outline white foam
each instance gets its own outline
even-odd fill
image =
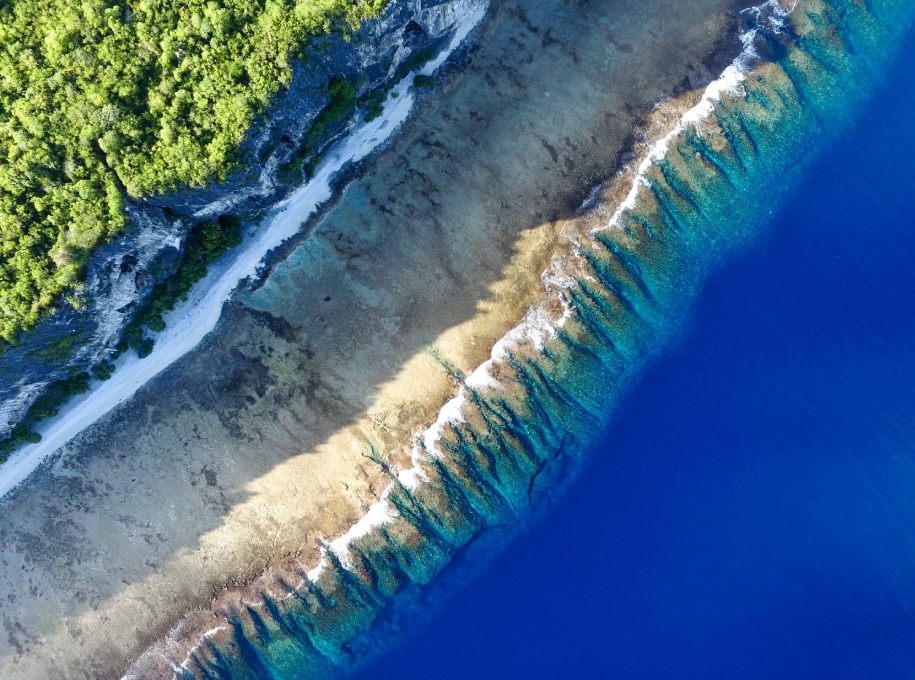
[[[442,407],[435,422],[419,436],[411,451],[412,467],[398,472],[398,481],[412,491],[429,478],[422,468],[422,459],[443,455],[438,443],[447,424],[463,422],[462,408],[466,400],[466,389],[495,389],[501,385],[491,372],[495,363],[504,360],[512,347],[529,344],[539,351],[549,337],[553,337],[571,315],[572,311],[561,291],[574,283],[574,279],[563,271],[561,260],[555,258],[542,276],[545,291],[562,301],[563,312],[559,319],[554,319],[543,303],[532,306],[518,324],[494,344],[490,357],[466,378],[457,395]],[[742,35],[744,49],[739,57],[722,73],[721,77],[708,86],[698,104],[681,117],[674,129],[657,142],[638,166],[630,193],[617,209],[608,226],[616,226],[623,211],[636,205],[639,185],[647,182],[646,175],[652,164],[664,156],[671,141],[687,127],[698,125],[714,111],[714,106],[726,93],[733,92],[740,87],[748,67],[755,55],[752,46],[754,30]],[[397,517],[397,513],[386,499],[393,488],[393,483],[382,492],[381,500],[371,506],[364,516],[344,534],[330,543],[327,549],[331,550],[345,569],[353,568],[349,550],[351,542],[370,533],[373,529]],[[794,8],[783,9],[776,0],[770,0],[754,10],[760,13],[765,9],[771,9],[773,30],[780,30],[779,21]],[[315,583],[329,564],[326,555],[305,576]]]
[[[492,367],[507,357],[511,347],[528,343],[540,351],[547,338],[553,336],[571,315],[571,309],[560,292],[575,280],[562,272],[560,260],[554,259],[542,278],[547,293],[554,293],[562,303],[564,311],[559,319],[552,319],[544,304],[536,304],[528,310],[521,322],[494,344],[490,358],[470,374],[456,396],[442,407],[435,422],[420,435],[411,452],[412,467],[398,472],[398,479],[406,488],[413,489],[429,478],[421,467],[423,457],[443,455],[438,445],[446,424],[463,421],[462,407],[466,400],[466,389],[498,388],[500,384],[492,374]],[[616,211],[608,227],[616,226],[622,212],[636,205],[639,186],[647,181],[645,177],[652,164],[664,156],[671,141],[687,127],[697,125],[714,111],[714,106],[726,93],[735,91],[743,81],[746,69],[755,56],[751,46],[755,33],[751,30],[742,36],[744,48],[739,57],[704,92],[698,104],[681,117],[674,129],[655,144],[637,168],[630,193]],[[385,489],[379,501],[371,506],[364,516],[344,534],[328,545],[345,569],[353,566],[349,554],[349,546],[352,541],[366,535],[375,528],[395,518],[398,514],[386,499],[393,488],[393,483]],[[754,10],[760,12],[768,8],[775,18],[773,24],[778,31],[778,21],[792,10],[782,8],[776,0],[770,0]],[[315,583],[329,564],[325,555],[305,576]]]
[[[470,388],[475,390],[495,387],[499,384],[497,379],[493,375],[491,371],[494,364],[491,358],[489,359],[474,370],[465,380],[465,384]]]
[[[199,641],[193,647],[188,650],[184,660],[180,665],[175,663],[166,653],[162,643],[157,643],[153,649],[156,650],[157,655],[163,659],[169,666],[173,672],[175,678],[183,676],[188,667],[192,655],[202,646],[203,642],[221,631],[226,629],[226,625],[220,625],[209,629],[201,635]],[[135,672],[130,671],[121,678],[121,680],[142,680],[141,676]],[[170,634],[168,639],[172,639],[177,636],[181,624],[179,624]]]
[[[447,402],[439,411],[436,421],[420,434],[411,452],[412,467],[398,472],[398,479],[408,490],[414,490],[424,481],[428,481],[428,477],[422,468],[422,461],[427,458],[439,458],[444,455],[439,444],[446,425],[465,422],[462,409],[467,400],[467,390],[498,389],[501,385],[492,372],[494,365],[508,356],[510,347],[525,344],[531,345],[540,352],[549,337],[553,337],[570,316],[572,312],[563,298],[559,296],[563,306],[563,314],[557,319],[553,319],[542,304],[530,307],[522,320],[494,344],[489,358],[477,367],[463,382],[456,396]],[[546,292],[558,293],[572,284],[575,279],[560,272],[560,259],[554,258],[549,269],[541,276]]]
[[[320,577],[326,567],[327,563],[326,559],[322,557],[314,568],[310,569],[306,574],[307,578],[312,582],[316,582]],[[287,598],[294,597],[296,593],[292,592],[287,595]]]
[[[406,489],[413,491],[424,481],[428,481],[428,477],[424,471],[416,465],[406,470],[403,470],[398,473],[398,480]]]
[[[366,512],[347,532],[330,542],[325,550],[325,555],[321,557],[317,565],[306,573],[306,577],[313,582],[317,581],[328,565],[326,551],[331,551],[339,562],[345,569],[352,570],[354,566],[351,556],[350,547],[352,542],[367,535],[376,528],[388,523],[399,516],[394,507],[386,500],[394,485],[388,485],[382,493],[381,500],[373,504]],[[288,594],[285,598],[294,597],[294,592]]]
[[[69,402],[58,415],[35,428],[43,437],[39,443],[20,448],[0,468],[0,498],[16,487],[50,455],[125,400],[162,371],[195,347],[217,324],[224,304],[240,282],[255,276],[267,253],[301,230],[302,226],[331,195],[331,179],[346,165],[362,160],[387,140],[406,121],[415,100],[412,84],[415,74],[432,75],[461,44],[486,13],[487,3],[479,0],[456,4],[456,29],[447,46],[433,59],[416,72],[411,72],[392,89],[398,96],[387,98],[382,115],[370,122],[361,122],[324,157],[313,178],[276,206],[264,220],[260,228],[233,253],[213,267],[207,277],[195,285],[186,301],[165,316],[166,329],[158,335],[152,354],[142,359],[133,354],[123,356],[116,362],[117,370],[109,380],[94,384],[90,392]]]
[[[329,546],[344,567],[348,569],[352,569],[349,546],[354,541],[369,534],[372,530],[385,524],[398,516],[397,512],[385,498],[391,489],[390,485],[383,494],[382,500],[374,503],[364,515],[344,534],[331,542]]]
[[[186,659],[182,662],[178,668],[172,668],[176,673],[181,671],[187,669],[190,658],[195,651],[202,645],[203,641],[215,635],[226,628],[225,626],[222,625],[211,628],[202,634],[200,641],[188,652]]]
[[[449,423],[455,423],[463,421],[463,415],[460,408],[465,400],[464,388],[461,387],[457,395],[446,403],[440,410],[436,421],[427,429],[422,438],[426,451],[430,455],[435,456],[440,454],[437,445],[444,427]]]
[[[720,77],[707,86],[698,103],[684,114],[670,131],[655,142],[635,170],[632,184],[627,195],[613,214],[605,228],[618,228],[623,213],[636,207],[640,188],[649,184],[648,174],[654,164],[665,157],[672,142],[682,133],[690,127],[698,128],[715,110],[715,106],[725,95],[738,93],[752,64],[758,57],[753,44],[760,28],[754,27],[740,36],[743,49],[737,57],[723,72]],[[766,18],[768,27],[775,32],[779,32],[783,29],[785,17],[793,10],[796,3],[792,3],[788,8],[782,7],[778,0],[769,0],[764,3],[744,11],[754,15],[760,21]]]

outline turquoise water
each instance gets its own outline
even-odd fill
[[[885,83],[849,128],[806,173],[785,204],[772,195],[775,210],[767,236],[714,277],[697,302],[681,340],[625,400],[614,424],[592,449],[590,462],[561,505],[420,631],[366,672],[365,677],[556,677],[569,675],[638,678],[915,678],[915,129],[915,36],[910,34]]]
[[[304,564],[273,573],[252,600],[241,602],[186,660],[187,678],[306,678],[351,668],[430,611],[429,601],[463,577],[462,567],[505,543],[505,531],[537,515],[584,460],[592,460],[564,507],[431,626],[368,673],[541,676],[598,671],[636,677],[898,673],[908,644],[907,551],[908,435],[907,323],[911,214],[905,102],[885,102],[910,82],[908,63],[900,65],[871,111],[862,109],[915,7],[900,0],[804,0],[785,27],[766,19],[758,37],[772,60],[758,65],[739,93],[725,98],[701,124],[671,138],[665,158],[646,170],[638,199],[611,230],[598,208],[566,227],[577,235],[558,261],[562,275],[542,302],[540,317],[565,320],[538,342],[515,340],[491,366],[499,385],[462,382],[460,412],[421,444],[419,484],[406,484],[395,473],[380,507],[384,521],[325,554],[322,569],[309,575]],[[744,259],[717,277],[692,316],[683,316],[707,275],[738,255]],[[858,130],[834,140],[852,114],[864,113]],[[677,354],[657,367],[658,353],[670,357],[670,340],[684,337]],[[651,377],[634,396],[628,392],[652,364]],[[832,155],[811,168],[810,163],[831,141]],[[601,435],[615,409],[623,409],[613,430]],[[683,335],[683,318],[692,319],[692,334]],[[774,234],[760,247],[760,233]]]

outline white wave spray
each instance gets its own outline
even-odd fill
[[[629,192],[618,206],[605,228],[617,228],[623,213],[637,206],[640,188],[649,184],[647,177],[653,165],[666,156],[671,142],[691,126],[701,130],[701,123],[713,113],[716,105],[724,95],[739,92],[747,74],[758,57],[754,44],[758,32],[764,27],[776,33],[783,31],[785,18],[794,10],[795,2],[785,8],[778,0],[769,0],[761,5],[745,9],[742,14],[754,18],[756,25],[742,34],[740,38],[743,48],[739,55],[723,72],[721,76],[707,86],[698,103],[681,116],[676,125],[653,144],[636,168]]]

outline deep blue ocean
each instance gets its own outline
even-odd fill
[[[714,276],[696,303],[678,344],[650,369],[629,397],[576,483],[546,519],[502,554],[482,577],[456,596],[433,620],[369,669],[368,677],[435,678],[599,676],[631,678],[915,678],[915,76],[915,36],[910,36],[905,50],[853,128],[838,138],[775,212],[770,230],[756,245]]]

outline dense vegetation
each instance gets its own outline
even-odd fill
[[[364,110],[364,121],[369,122],[381,115],[388,92],[385,88],[380,88],[366,93],[358,100],[356,87],[348,80],[341,78],[332,78],[328,86],[329,103],[314,120],[304,136],[295,154],[280,170],[279,177],[281,181],[291,184],[301,181],[302,176],[311,177],[321,159],[317,154],[317,148],[329,132],[352,115],[358,106]],[[393,80],[398,82],[412,71],[418,69],[435,56],[436,50],[434,45],[413,53],[402,62],[395,73]],[[417,87],[428,87],[433,83],[432,79],[418,74],[413,81]],[[395,89],[390,95],[396,97],[397,93]]]
[[[301,179],[303,171],[310,177],[319,160],[315,153],[315,146],[322,139],[329,128],[349,117],[355,110],[357,102],[356,89],[352,83],[342,78],[333,78],[328,85],[329,103],[317,116],[305,134],[299,150],[291,160],[281,169],[280,179],[287,182],[294,182]]]
[[[254,118],[291,76],[291,57],[308,39],[379,14],[387,0],[11,0],[0,4],[0,342],[13,342],[20,330],[29,328],[63,296],[78,306],[81,269],[91,248],[117,234],[125,224],[124,197],[162,192],[225,177]]]

